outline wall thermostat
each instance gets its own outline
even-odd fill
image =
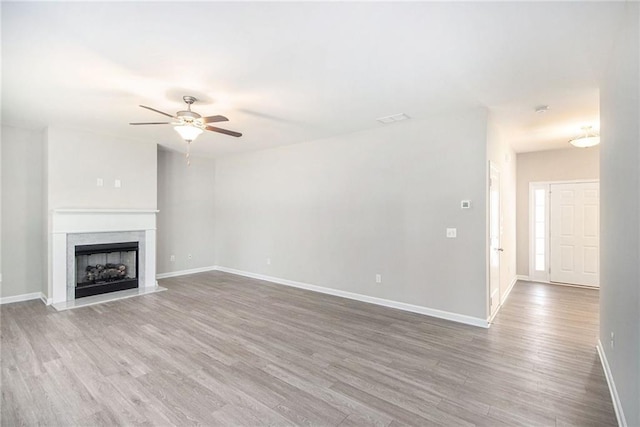
[[[471,201],[469,200],[462,200],[461,203],[461,208],[464,209],[469,209],[471,206]]]

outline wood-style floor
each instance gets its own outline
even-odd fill
[[[282,425],[351,426],[369,425],[525,426],[608,426],[616,423],[610,396],[595,348],[598,325],[598,291],[519,282],[489,330],[217,272],[211,272],[160,281],[169,291],[59,313],[37,301],[4,305],[1,309],[2,331],[2,425],[220,425],[229,426]]]

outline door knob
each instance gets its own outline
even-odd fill
[[[496,248],[497,251],[503,252],[505,250],[502,248]]]

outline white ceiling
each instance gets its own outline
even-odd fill
[[[12,3],[2,2],[2,123],[36,130],[50,125],[94,130],[103,133],[156,142],[171,149],[183,150],[184,144],[169,126],[128,126],[128,122],[163,121],[164,117],[138,107],[139,103],[172,113],[183,108],[182,95],[194,95],[204,100],[193,109],[204,115],[224,114],[231,120],[219,126],[243,132],[242,139],[206,132],[194,144],[193,153],[211,156],[301,142],[381,126],[375,118],[403,112],[417,120],[440,111],[481,106],[488,107],[518,152],[568,147],[567,140],[576,135],[585,123],[598,128],[598,74],[602,72],[625,4],[616,2],[556,3],[420,3],[337,3],[178,3]],[[548,103],[550,111],[542,115],[534,112],[535,106]]]

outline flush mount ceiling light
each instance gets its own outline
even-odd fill
[[[595,146],[600,143],[600,138],[599,134],[592,130],[592,126],[584,126],[581,128],[584,132],[584,134],[573,139],[568,142],[576,147],[581,148],[587,148]]]
[[[548,105],[540,105],[536,107],[535,107],[534,111],[539,114],[542,114],[548,112],[550,108]]]

